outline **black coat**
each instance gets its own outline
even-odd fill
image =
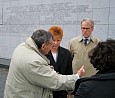
[[[55,71],[61,73],[59,74],[67,75],[71,75],[73,73],[72,68],[72,59],[70,51],[62,47],[59,47],[58,49],[58,53],[57,62],[54,61],[51,51],[48,53],[47,57],[50,61],[50,64],[54,66],[54,69]],[[54,91],[53,94],[53,98],[67,98],[67,92],[65,91]]]
[[[75,96],[74,98],[115,98],[115,71],[111,71],[113,72],[105,72],[107,73],[103,72],[105,73],[101,72],[101,73],[99,72],[95,75],[94,76],[80,79],[77,81],[76,80],[75,89],[73,93]]]

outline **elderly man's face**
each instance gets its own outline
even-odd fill
[[[82,35],[86,38],[90,36],[93,30],[92,26],[90,22],[83,21],[81,25]]]
[[[44,43],[42,47],[42,52],[44,55],[48,54],[48,52],[52,49],[53,41],[52,39],[49,43]]]

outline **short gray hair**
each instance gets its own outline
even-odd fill
[[[50,32],[46,31],[42,29],[38,30],[36,30],[32,35],[31,37],[34,41],[39,49],[40,47],[41,49],[42,44],[47,43],[49,43],[53,38],[53,37]]]
[[[91,27],[94,28],[94,21],[88,18],[86,18],[82,20],[81,23],[82,25],[82,22],[86,21],[84,22],[90,22],[91,23]]]

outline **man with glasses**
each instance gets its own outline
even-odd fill
[[[50,62],[45,55],[51,50],[53,42],[53,37],[50,32],[43,30],[39,29],[41,30],[36,30],[32,35],[31,37],[27,38],[27,40],[19,45],[20,46],[17,46],[13,53],[9,69],[8,75],[6,81],[4,93],[4,98],[53,98],[52,91],[55,90],[69,90],[74,88],[74,85],[77,79],[79,79],[79,75],[80,77],[84,74],[84,70],[83,66],[77,73],[78,74],[68,75],[63,75],[58,73],[50,66]]]
[[[72,65],[73,71],[74,74],[75,72],[75,71],[79,69],[83,64],[85,68],[86,73],[85,71],[85,74],[83,76],[83,77],[87,76],[91,76],[91,75],[95,74],[96,71],[91,64],[88,57],[88,52],[98,44],[99,40],[100,39],[95,38],[92,34],[92,33],[94,29],[94,21],[90,19],[86,18],[88,19],[83,19],[81,22],[81,32],[82,34],[74,38],[69,41],[69,49],[73,57]]]

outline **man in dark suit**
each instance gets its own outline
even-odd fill
[[[107,41],[98,43],[98,45],[91,51],[89,53],[90,62],[92,63],[93,67],[97,69],[99,71],[96,74],[90,77],[79,79],[77,82],[76,80],[75,89],[73,93],[76,96],[73,98],[115,98],[115,40],[109,39]]]
[[[53,26],[49,28],[49,32],[53,35],[53,45],[51,50],[48,54],[47,56],[50,60],[50,64],[54,67],[54,70],[60,74],[67,75],[69,75],[73,73],[72,70],[72,59],[70,51],[60,46],[60,44],[62,40],[63,35],[63,31],[61,27],[57,26]],[[61,91],[54,91],[53,94],[53,98],[67,98],[67,91],[63,91],[65,90]]]

